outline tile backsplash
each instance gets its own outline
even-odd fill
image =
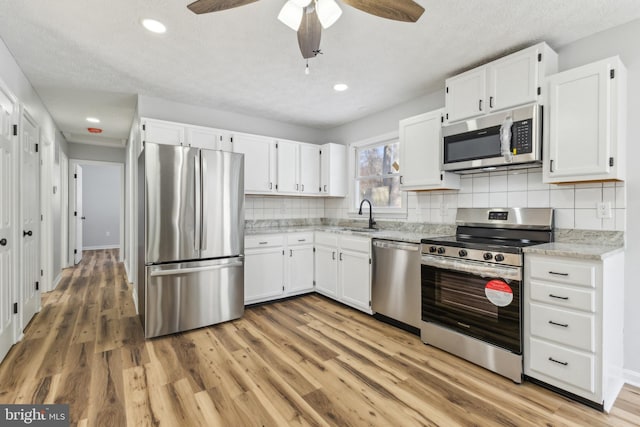
[[[554,207],[556,228],[593,230],[624,231],[626,218],[626,191],[624,183],[590,183],[566,185],[543,184],[542,179],[542,172],[540,168],[487,172],[461,175],[461,190],[454,191],[409,192],[407,196],[407,212],[406,219],[393,218],[398,221],[453,224],[457,207]],[[295,218],[349,218],[349,198],[326,199],[320,198],[247,196],[245,216],[249,220]],[[602,219],[597,216],[597,205],[601,202],[608,203],[611,209],[611,218]]]

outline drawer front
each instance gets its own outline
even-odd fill
[[[342,249],[355,251],[360,252],[370,253],[371,247],[371,239],[367,237],[358,237],[346,235],[342,235],[340,238],[340,248]]]
[[[586,289],[564,287],[547,283],[543,283],[536,281],[532,281],[530,290],[531,300],[562,307],[591,312],[595,312],[595,291]]]
[[[315,244],[320,245],[329,246],[334,248],[338,246],[338,234],[334,233],[322,232],[315,232]]]
[[[313,232],[307,232],[303,233],[291,233],[287,234],[287,243],[290,247],[292,245],[313,244],[314,240]]]
[[[257,248],[279,246],[284,246],[284,237],[281,235],[254,235],[252,236],[245,236],[245,249],[250,248]]]
[[[566,259],[535,259],[530,262],[530,276],[533,278],[587,287],[595,287],[596,264],[592,263],[575,261],[565,258]]]
[[[563,388],[563,383],[576,387],[590,393],[595,393],[596,386],[595,371],[595,357],[594,355],[572,350],[559,346],[532,338],[529,339],[530,353],[530,358],[529,365],[531,370],[556,379],[559,381],[556,386]]]
[[[531,334],[544,339],[552,340],[561,344],[576,347],[582,350],[593,352],[595,351],[595,327],[594,325],[595,315],[569,312],[565,310],[542,306],[537,304],[530,304],[530,328]]]

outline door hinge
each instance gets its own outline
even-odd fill
[[[615,78],[615,69],[611,69],[610,72],[610,78],[613,79]]]
[[[43,215],[41,215],[41,221],[43,221]]]
[[[143,124],[142,126],[142,130],[145,131],[146,129],[146,124]]]
[[[285,286],[282,286],[282,290],[284,293],[285,289]]]
[[[449,89],[450,88],[446,87],[446,93],[449,93]]]
[[[448,120],[448,112],[446,115],[446,119]]]
[[[285,251],[283,249],[282,251],[282,255],[284,256],[285,255]]]
[[[540,52],[538,55],[538,62],[541,62],[542,60],[542,55]]]
[[[369,263],[371,266],[372,262],[372,260],[370,257],[369,259]]]
[[[74,179],[77,179],[77,175],[78,174],[74,173]]]
[[[440,176],[440,180],[443,181],[443,173],[441,173]]]
[[[16,314],[18,313],[18,304],[16,301],[13,305],[13,313]]]
[[[35,152],[38,152],[38,145],[36,142],[35,147]]]
[[[537,94],[540,95],[541,95],[541,87],[538,87],[537,90]]]
[[[320,155],[322,155],[322,150],[319,150]]]
[[[614,159],[615,158],[611,157],[609,159],[609,166],[612,167],[614,166]]]
[[[276,143],[275,146],[276,149],[278,149],[278,143]]]
[[[13,135],[16,136],[18,135],[18,126],[19,125],[15,124],[13,126]]]
[[[276,183],[275,188],[277,190],[278,190],[278,186]]]
[[[372,305],[372,303],[370,299],[369,301],[369,307],[373,306]]]
[[[74,249],[74,254],[77,254],[77,249]]]
[[[316,252],[316,248],[314,246],[313,250],[314,254]]]
[[[36,291],[39,290],[39,283],[37,280],[35,283],[35,289]]]
[[[317,281],[313,280],[313,286],[316,286],[316,282]]]
[[[233,143],[233,137],[230,137],[230,142]]]
[[[445,122],[444,121],[444,117],[442,115],[441,117],[441,123]]]
[[[74,216],[77,216],[77,211],[74,211]]]
[[[40,271],[40,275],[42,278],[43,274],[43,269],[41,269]]]

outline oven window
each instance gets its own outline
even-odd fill
[[[440,275],[440,286],[436,288],[436,293],[435,304],[446,310],[448,308],[474,313],[494,322],[498,320],[498,307],[490,302],[487,298],[485,294],[484,286],[479,286],[474,282],[467,280],[458,274],[443,271]]]

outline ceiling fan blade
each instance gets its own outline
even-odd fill
[[[321,37],[321,25],[316,12],[315,7],[312,5],[306,7],[303,16],[300,26],[297,33],[298,38],[298,42],[302,56],[306,59],[313,58],[319,53],[319,49]]]
[[[186,7],[196,14],[201,14],[220,11],[246,5],[255,2],[259,0],[197,0]]]
[[[345,3],[364,12],[377,16],[393,20],[408,22],[416,22],[421,16],[425,9],[414,1],[410,0],[341,0]]]

